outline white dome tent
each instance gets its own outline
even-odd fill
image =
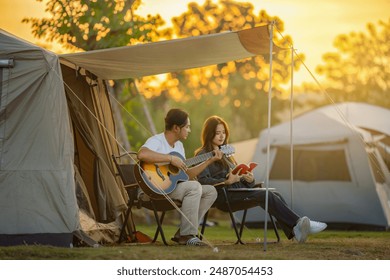
[[[339,228],[366,228],[389,229],[390,223],[390,188],[389,161],[390,125],[388,121],[390,117],[390,110],[376,106],[360,103],[343,103],[326,106],[312,111],[295,118],[292,122],[293,134],[291,138],[290,133],[290,121],[272,127],[269,132],[270,150],[269,183],[270,187],[274,187],[282,194],[293,209],[299,214],[328,223],[330,227]],[[267,144],[268,130],[264,130],[260,134],[252,160],[260,164],[254,171],[257,180],[264,181],[266,177]],[[258,208],[248,213],[247,223],[254,223],[261,222],[263,216],[258,214]],[[293,185],[291,181],[290,161],[291,139],[293,146]]]

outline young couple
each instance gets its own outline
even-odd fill
[[[170,109],[165,118],[165,132],[150,137],[140,149],[138,153],[138,159],[144,162],[156,164],[161,163],[169,163],[185,172],[190,180],[178,183],[176,188],[169,194],[169,198],[180,200],[182,204],[181,209],[182,214],[180,226],[172,240],[182,245],[206,245],[197,237],[199,222],[214,203],[217,208],[223,208],[225,203],[221,192],[219,196],[218,186],[222,184],[226,185],[230,188],[248,188],[256,185],[253,174],[249,172],[240,176],[231,173],[231,165],[235,163],[233,158],[225,156],[219,147],[228,143],[229,137],[229,129],[227,123],[221,118],[217,116],[210,117],[205,121],[202,131],[202,146],[197,150],[196,155],[200,155],[212,152],[212,157],[193,167],[188,167],[184,161],[186,157],[184,148],[181,140],[186,140],[190,131],[190,121],[188,113],[180,109]],[[275,217],[288,239],[294,238],[300,243],[305,242],[309,234],[317,233],[327,228],[325,223],[312,221],[306,216],[300,217],[289,208],[281,195],[272,190],[268,194],[268,212]],[[265,192],[229,192],[231,201],[245,201],[251,205],[265,207]],[[172,151],[178,153],[173,155]]]

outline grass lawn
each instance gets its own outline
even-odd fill
[[[47,246],[26,246],[0,247],[0,259],[7,260],[27,260],[31,259],[40,260],[136,260],[168,260],[172,259],[197,260],[308,260],[390,260],[390,232],[348,231],[334,231],[328,230],[309,237],[306,243],[302,244],[287,239],[283,232],[279,230],[281,241],[277,243],[271,243],[264,247],[264,230],[248,228],[244,231],[243,240],[248,243],[244,245],[235,245],[235,235],[233,229],[227,224],[222,223],[218,226],[206,228],[205,240],[211,246],[201,247],[190,247],[177,245],[170,240],[177,228],[176,226],[164,226],[164,230],[170,246],[163,245],[160,238],[156,244],[141,244],[127,243],[106,245],[98,248],[83,247],[73,248],[59,248]],[[152,237],[154,232],[154,226],[137,225],[137,229]],[[267,240],[271,242],[276,240],[275,234],[269,228],[267,236]]]

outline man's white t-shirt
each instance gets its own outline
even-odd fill
[[[177,152],[182,155],[185,160],[186,156],[185,158],[185,152],[184,147],[182,142],[180,141],[175,142],[174,147],[171,147],[167,141],[165,137],[165,135],[162,131],[162,133],[157,134],[148,138],[144,145],[141,147],[145,147],[153,151],[164,154],[168,154],[172,152]]]

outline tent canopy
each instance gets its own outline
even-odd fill
[[[60,55],[61,58],[87,70],[102,79],[108,80],[113,79],[122,79],[161,74],[164,73],[181,71],[186,69],[202,67],[255,56],[260,55],[268,54],[270,49],[270,39],[268,25],[263,25],[254,28],[238,31],[234,31],[215,34],[163,41],[152,43],[99,50]],[[273,50],[276,52],[281,49],[274,45]]]

